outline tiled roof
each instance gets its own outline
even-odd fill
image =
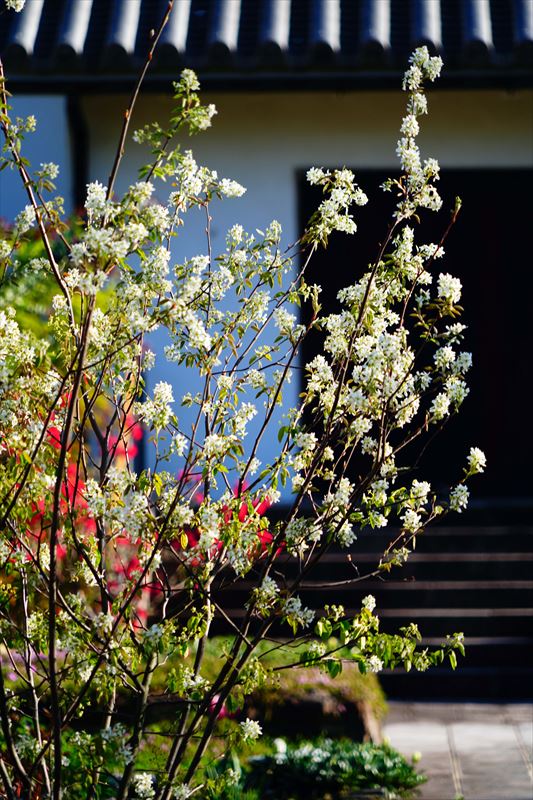
[[[504,81],[533,84],[533,0],[175,0],[171,19],[164,32],[150,78],[154,86],[175,77],[181,66],[193,66],[207,82],[236,88],[252,83],[291,87],[312,80],[327,85],[351,83],[364,86],[398,78],[413,47],[422,43],[444,56],[448,82]],[[0,48],[9,74],[19,81],[62,82],[69,86],[77,83],[114,85],[129,80],[137,71],[149,46],[150,36],[165,12],[168,0],[27,0],[23,13],[5,12],[0,16]]]

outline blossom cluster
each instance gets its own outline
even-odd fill
[[[351,205],[364,206],[368,202],[368,198],[362,189],[356,184],[354,174],[349,169],[336,170],[332,172],[314,167],[307,171],[307,180],[312,185],[321,186],[327,196],[321,203],[310,221],[305,240],[318,244],[327,244],[329,235],[334,231],[353,234],[357,231],[357,225],[349,212]]]
[[[406,219],[412,216],[418,207],[438,211],[442,205],[442,200],[433,182],[439,178],[439,164],[433,157],[423,161],[416,140],[420,130],[419,117],[427,113],[427,99],[424,93],[424,80],[433,82],[440,74],[443,60],[438,56],[430,57],[427,47],[423,46],[417,49],[410,58],[410,65],[404,76],[403,89],[409,93],[406,116],[402,120],[400,131],[401,136],[397,144],[397,152],[404,175],[403,183],[391,180],[386,182],[384,188],[390,190],[395,185],[400,185],[401,197],[397,209],[397,218]]]

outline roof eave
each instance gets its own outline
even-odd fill
[[[246,91],[275,92],[308,91],[374,91],[400,89],[402,77],[402,71],[390,70],[354,71],[333,70],[329,71],[271,71],[198,71],[203,91],[241,92]],[[65,73],[57,72],[40,74],[19,72],[11,73],[6,69],[10,91],[18,93],[40,93],[53,94],[80,91],[90,94],[124,92],[131,91],[136,78],[130,74],[110,73]],[[440,78],[438,83],[431,87],[431,91],[496,89],[511,91],[533,88],[533,70],[524,69],[459,70],[449,71]],[[152,93],[168,93],[177,74],[157,72],[146,77],[143,90]]]

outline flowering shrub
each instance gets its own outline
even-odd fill
[[[114,188],[141,79],[132,96],[107,186],[88,184],[85,219],[73,235],[65,235],[61,199],[53,195],[58,166],[44,163],[34,173],[23,157],[24,140],[35,128],[35,119],[11,118],[4,74],[0,71],[0,124],[5,140],[1,166],[19,172],[29,201],[0,242],[0,269],[4,284],[22,268],[18,256],[29,237],[39,238],[41,250],[26,266],[55,283],[46,339],[21,326],[13,308],[0,309],[0,557],[4,573],[0,595],[0,710],[1,724],[0,779],[7,798],[184,798],[202,793],[202,759],[222,711],[271,679],[257,646],[268,639],[286,652],[285,668],[296,667],[290,642],[308,643],[299,656],[302,665],[319,666],[335,677],[348,657],[363,672],[399,666],[422,670],[462,651],[461,634],[454,634],[436,651],[421,647],[419,630],[411,623],[395,634],[382,633],[371,595],[352,616],[339,606],[305,607],[298,592],[312,568],[328,549],[352,547],[361,528],[399,527],[373,575],[403,563],[428,522],[467,505],[466,480],[486,466],[482,451],[472,447],[465,470],[447,497],[437,497],[429,483],[411,475],[405,447],[434,434],[460,406],[468,391],[465,379],[471,359],[460,347],[460,281],[445,272],[433,276],[453,216],[440,243],[414,243],[419,209],[439,210],[437,161],[421,159],[415,137],[427,105],[422,83],[436,78],[442,64],[422,47],[413,54],[404,82],[408,100],[398,148],[403,174],[383,186],[396,195],[392,219],[374,262],[340,293],[338,313],[320,314],[320,287],[306,283],[306,264],[334,231],[356,233],[352,208],[368,201],[349,170],[310,169],[308,181],[323,188],[324,198],[293,252],[282,251],[280,223],[273,221],[256,237],[235,224],[228,232],[224,252],[212,253],[211,216],[218,201],[243,195],[244,187],[200,164],[179,143],[180,134],[208,129],[216,109],[200,104],[197,76],[185,69],[174,88],[175,110],[166,128],[154,122],[133,134],[152,154],[136,182],[119,198]],[[201,378],[202,389],[175,397],[171,384],[161,381],[148,393],[144,379],[156,360],[146,338],[160,326],[169,334],[164,358]],[[186,235],[187,213],[193,208],[206,214],[205,252],[177,265],[170,254],[173,238]],[[203,654],[215,619],[234,635],[214,680],[202,675]],[[172,695],[173,710],[156,734],[165,745],[147,768],[144,747],[154,733],[147,722],[154,699],[152,685],[163,696]],[[137,472],[133,458],[140,423],[154,452],[150,467]],[[301,403],[287,410],[282,392],[295,368],[303,373]],[[299,363],[300,345],[311,330],[322,333],[323,348],[308,364]],[[237,584],[248,593],[239,623],[227,613],[226,592]],[[251,741],[262,732],[260,723],[248,720],[239,727],[241,739]],[[264,463],[262,442],[277,435],[277,457]],[[293,494],[281,513],[271,513],[283,490]],[[172,7],[171,2],[148,55],[144,75]],[[171,188],[164,204],[155,200],[155,185]],[[91,707],[99,709],[97,730],[86,722]]]
[[[277,751],[274,755],[258,756],[251,759],[251,770],[246,780],[246,786],[261,788],[261,798],[280,800],[284,798],[306,797],[321,800],[326,797],[340,798],[353,796],[350,792],[368,792],[373,796],[372,790],[387,790],[378,796],[390,799],[411,796],[414,790],[426,781],[425,777],[417,773],[412,765],[401,755],[388,745],[356,744],[348,740],[335,740],[324,738],[314,742],[306,741],[290,746],[281,738],[274,741]]]

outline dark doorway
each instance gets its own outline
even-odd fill
[[[473,368],[469,375],[470,392],[458,416],[453,419],[428,452],[424,472],[438,486],[456,480],[470,446],[479,446],[486,452],[488,460],[486,474],[476,482],[475,493],[478,503],[487,509],[531,508],[533,504],[533,484],[531,464],[531,370],[533,306],[533,262],[529,237],[533,227],[532,204],[530,198],[533,170],[472,170],[444,169],[439,187],[444,203],[440,214],[424,213],[415,233],[418,244],[439,240],[447,224],[456,194],[463,199],[462,211],[445,245],[446,256],[436,264],[436,272],[449,272],[461,279],[463,286],[464,323],[469,325],[463,348],[473,353]],[[356,170],[356,178],[369,197],[369,204],[355,212],[359,230],[355,236],[333,234],[328,250],[318,252],[312,262],[310,280],[323,286],[323,306],[332,312],[337,306],[336,291],[355,280],[375,257],[392,214],[394,197],[378,188],[389,173],[373,170]],[[299,177],[300,221],[302,228],[321,198],[320,192],[307,184],[303,173]],[[312,342],[303,357],[311,357]]]

